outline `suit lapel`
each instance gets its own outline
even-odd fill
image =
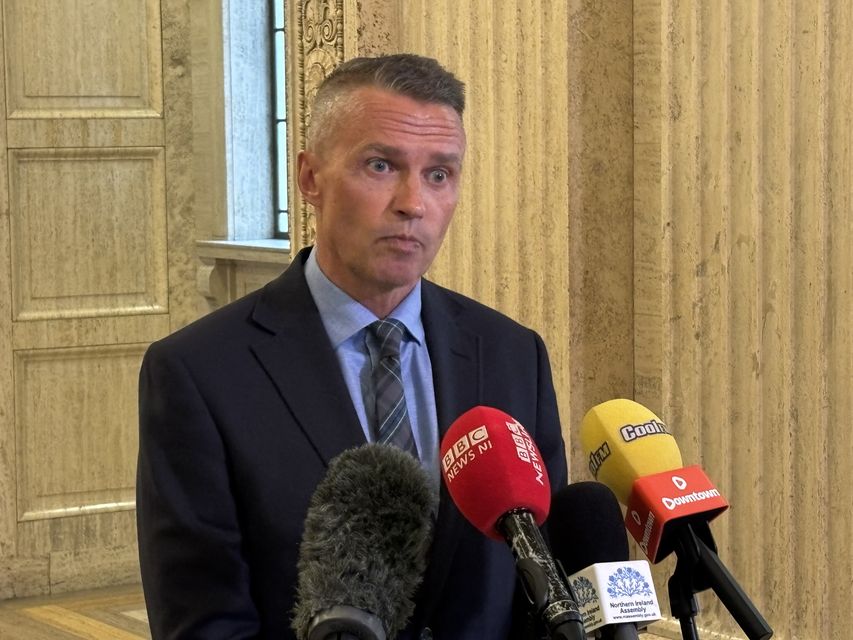
[[[423,298],[422,313],[435,386],[439,435],[443,435],[460,414],[478,404],[482,395],[480,386],[479,335],[465,325],[460,309],[434,284],[424,280],[422,286]]]
[[[422,282],[422,315],[433,374],[439,435],[439,441],[459,415],[481,402],[480,383],[479,335],[465,327],[459,309],[441,288],[427,281]],[[463,519],[442,481],[440,503],[428,567],[424,577],[423,592],[428,596],[423,605],[424,620],[429,620],[439,601],[463,526]]]
[[[271,332],[271,336],[252,345],[253,352],[272,380],[305,436],[313,445],[325,464],[342,450],[364,444],[365,438],[337,360],[304,277],[303,266],[308,254],[307,248],[296,256],[291,266],[278,278],[265,288],[253,312],[253,320]]]

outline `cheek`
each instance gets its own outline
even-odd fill
[[[364,205],[364,197],[358,190],[341,188],[335,191],[334,197],[328,203],[328,210],[332,215],[328,216],[327,226],[338,235],[344,235],[358,228],[363,217]]]
[[[367,226],[372,218],[380,216],[385,209],[388,198],[382,189],[381,184],[374,187],[366,186],[343,188],[338,192],[336,205],[339,212],[339,216],[353,226]]]
[[[436,228],[443,234],[448,227],[453,217],[456,207],[458,201],[458,197],[448,197],[441,200],[437,203],[438,214],[436,217]]]

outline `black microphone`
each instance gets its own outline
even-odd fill
[[[638,626],[661,618],[647,561],[629,561],[629,546],[621,510],[617,498],[606,485],[596,482],[578,482],[564,487],[553,496],[550,516],[545,524],[554,556],[568,575],[582,613],[587,634],[596,631],[596,636],[604,640],[638,640]]]
[[[395,637],[406,625],[414,610],[413,596],[421,581],[432,536],[432,513],[437,499],[428,476],[413,456],[391,445],[367,444],[344,452],[331,461],[326,475],[315,490],[306,517],[298,562],[298,588],[291,626],[300,640],[384,640]]]

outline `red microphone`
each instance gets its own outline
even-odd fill
[[[450,426],[441,443],[442,474],[452,499],[467,520],[487,536],[497,540],[504,540],[504,536],[496,527],[497,523],[507,512],[520,509],[530,511],[537,525],[541,525],[547,517],[550,508],[551,492],[547,472],[536,444],[521,424],[506,413],[490,407],[477,406],[463,414]]]
[[[519,422],[504,412],[491,407],[477,406],[460,416],[449,428],[442,440],[440,448],[442,475],[451,498],[464,517],[475,527],[490,538],[507,541],[516,560],[516,569],[534,614],[545,626],[550,637],[568,640],[585,640],[585,635],[580,612],[537,527],[546,520],[550,507],[551,490],[546,468],[534,440]]]

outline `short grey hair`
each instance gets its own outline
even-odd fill
[[[306,143],[309,149],[315,147],[331,126],[333,118],[342,97],[356,89],[364,87],[373,87],[387,90],[426,103],[442,104],[452,107],[461,118],[465,107],[465,84],[440,65],[435,59],[407,53],[373,57],[359,57],[348,60],[333,70],[320,86],[314,99],[311,115],[311,120]]]

